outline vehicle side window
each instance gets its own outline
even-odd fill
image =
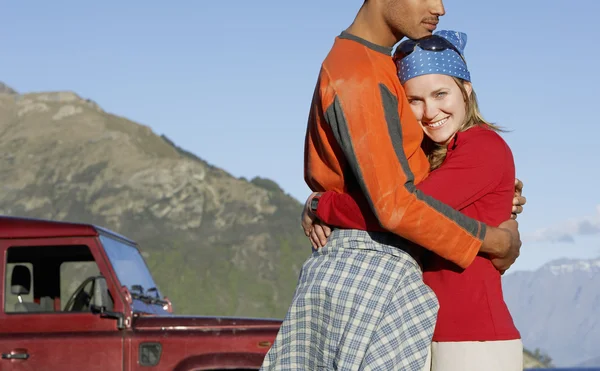
[[[10,313],[89,312],[93,293],[93,279],[99,275],[99,269],[88,247],[81,245],[77,246],[18,246],[10,247],[7,251],[5,266],[5,295],[4,312]]]

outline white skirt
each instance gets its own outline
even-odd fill
[[[423,371],[523,371],[523,345],[521,339],[516,340],[500,341],[488,341],[442,342],[432,342],[429,355]]]

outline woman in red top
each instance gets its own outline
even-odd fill
[[[407,40],[396,49],[398,72],[409,102],[426,135],[424,145],[431,167],[430,175],[416,187],[422,191],[468,216],[496,227],[511,216],[512,201],[514,196],[515,169],[511,150],[497,132],[498,127],[484,120],[479,111],[475,93],[470,82],[470,75],[462,54],[466,41],[466,34],[452,31],[438,31],[433,37],[417,42]],[[500,274],[486,256],[480,255],[467,269],[461,270],[458,266],[431,253],[425,251],[422,261],[424,270],[423,280],[436,293],[440,306],[427,369],[438,371],[522,370],[522,341],[503,298]],[[367,205],[359,205],[350,193],[325,192],[311,197],[318,200],[315,215],[324,225],[373,231],[383,230]],[[313,243],[320,247],[319,236],[325,227],[316,223],[310,232]]]

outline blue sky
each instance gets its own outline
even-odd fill
[[[164,134],[183,147],[236,176],[271,178],[300,201],[310,193],[303,180],[303,145],[308,109],[319,66],[337,34],[349,25],[363,0],[247,1],[117,1],[88,2],[60,1],[15,1],[3,3],[2,39],[4,51],[0,60],[0,79],[20,92],[59,90],[71,90],[98,103],[106,110],[151,127],[158,134]],[[452,0],[445,2],[447,12],[437,29],[456,29],[468,33],[466,55],[484,117],[513,131],[504,135],[514,153],[518,175],[524,182],[529,205],[520,220],[525,243],[515,269],[533,269],[550,260],[562,257],[585,258],[600,256],[600,205],[598,165],[600,154],[594,148],[600,132],[595,120],[600,80],[597,66],[600,55],[595,17],[600,11],[598,0],[558,1],[553,3],[543,0],[506,0],[502,1]]]

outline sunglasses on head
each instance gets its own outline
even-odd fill
[[[393,58],[395,62],[404,58],[414,52],[414,51],[418,45],[423,50],[440,52],[449,49],[454,51],[464,60],[461,52],[449,41],[441,36],[433,35],[421,39],[415,40],[407,40],[403,42],[397,47]]]

